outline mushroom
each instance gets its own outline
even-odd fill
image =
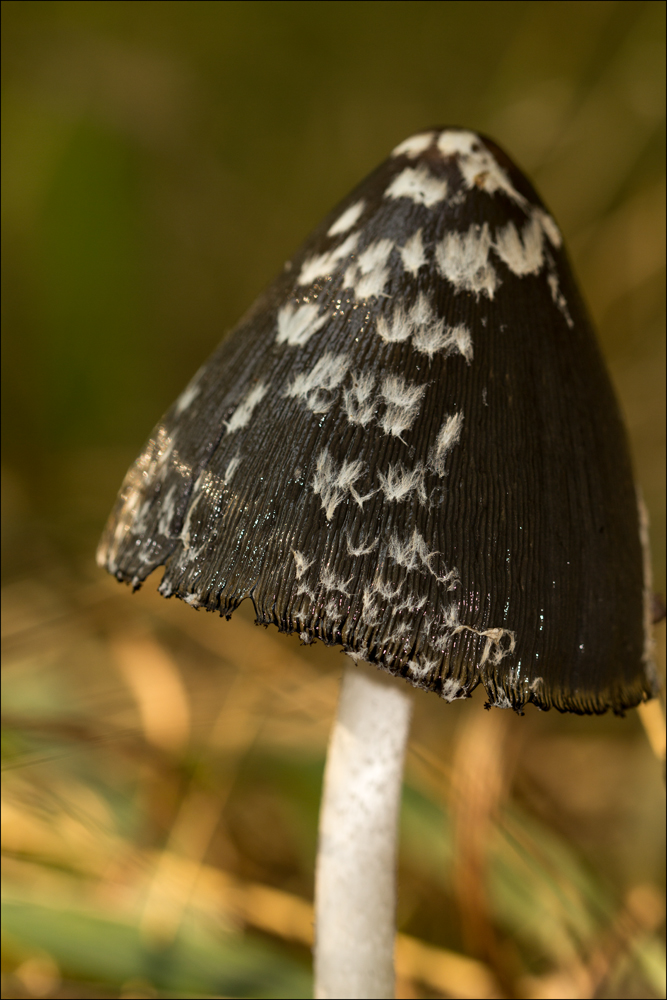
[[[126,478],[100,545],[98,563],[136,589],[157,566],[166,566],[159,591],[228,617],[249,596],[258,622],[342,647],[349,654],[326,768],[316,883],[316,988],[318,997],[385,997],[393,995],[396,830],[403,757],[409,728],[411,684],[453,702],[483,684],[488,705],[522,711],[527,704],[579,713],[621,712],[655,695],[657,683],[648,636],[650,609],[645,515],[638,511],[626,438],[614,395],[562,245],[561,233],[528,181],[494,142],[467,130],[448,128],[424,131],[406,140],[324,220],[195,377],[158,425]]]

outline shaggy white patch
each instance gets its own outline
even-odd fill
[[[463,685],[458,681],[452,678],[450,678],[443,682],[441,694],[443,699],[450,703],[455,700],[462,698],[465,698],[465,690]]]
[[[354,226],[363,212],[365,207],[365,201],[362,199],[346,209],[332,225],[327,232],[328,236],[340,235],[346,232]]]
[[[314,559],[308,560],[304,554],[298,550],[291,549],[295,564],[296,579],[301,579],[310,566],[314,563]]]
[[[313,479],[313,491],[320,496],[327,520],[331,520],[337,506],[350,494],[360,507],[374,493],[370,493],[365,496],[360,496],[354,487],[354,483],[360,478],[364,470],[364,464],[360,459],[352,462],[343,461],[339,468],[327,449],[323,449],[318,456],[315,473]]]
[[[397,564],[409,571],[423,567],[436,578],[438,582],[447,583],[450,590],[454,588],[459,578],[458,570],[454,569],[441,576],[437,572],[432,566],[432,562],[440,553],[430,549],[426,541],[417,529],[414,529],[411,536],[406,539],[402,539],[395,533],[390,537],[388,549],[388,557]]]
[[[297,308],[293,303],[288,303],[279,311],[277,319],[278,330],[276,336],[276,343],[286,343],[290,346],[302,347],[307,343],[311,336],[321,328],[329,317],[328,312],[318,316],[318,306],[313,304],[303,304]]]
[[[314,413],[327,413],[333,404],[332,391],[338,388],[346,376],[349,366],[349,360],[346,354],[335,355],[328,352],[321,357],[310,371],[298,374],[285,392],[285,396],[298,399]]]
[[[410,319],[403,307],[399,305],[395,309],[391,317],[380,316],[377,321],[376,330],[381,339],[386,343],[398,343],[403,342],[411,336],[413,327]]]
[[[407,313],[403,304],[397,305],[390,316],[380,316],[377,321],[376,332],[385,343],[403,342],[411,337],[414,348],[431,359],[436,353],[443,352],[447,354],[457,352],[463,355],[469,363],[473,355],[470,331],[462,324],[455,327],[446,327],[443,319],[438,319],[425,293],[420,292],[417,300]]]
[[[199,379],[203,373],[203,369],[200,369],[191,380],[189,384],[179,397],[176,403],[175,411],[178,416],[186,410],[200,393]]]
[[[408,198],[417,204],[430,207],[446,199],[448,192],[447,179],[435,177],[424,164],[415,168],[407,167],[393,179],[385,192],[385,196],[393,199]]]
[[[429,454],[429,467],[439,476],[443,476],[445,471],[445,460],[448,453],[459,441],[463,423],[463,415],[459,412],[446,418],[439,432],[434,446]]]
[[[423,655],[420,655],[420,660],[408,660],[408,667],[412,676],[419,680],[424,680],[434,674],[439,664],[439,660],[435,659],[430,659]]]
[[[538,218],[543,229],[549,240],[554,248],[559,249],[562,245],[562,236],[558,227],[553,218],[545,210],[540,207],[534,207],[532,211],[534,216]]]
[[[497,274],[489,259],[492,240],[488,224],[474,224],[464,233],[448,233],[436,247],[435,255],[437,267],[441,274],[451,282],[458,291],[471,291],[477,296],[482,292],[492,299],[499,282]]]
[[[371,553],[376,547],[378,543],[377,537],[374,542],[369,545],[366,543],[355,546],[351,543],[349,535],[346,540],[347,552],[354,557],[360,557]]]
[[[406,155],[410,158],[414,158],[426,150],[432,143],[437,133],[433,131],[423,132],[412,136],[400,143],[392,152],[392,156]]]
[[[390,240],[384,239],[371,244],[346,271],[344,278],[343,287],[352,289],[357,300],[381,295],[389,277],[390,273],[387,262],[395,243]]]
[[[445,612],[443,626],[439,637],[448,639],[457,634],[466,631],[485,638],[486,640],[480,663],[482,667],[487,661],[498,666],[504,657],[513,653],[516,647],[516,632],[498,627],[481,630],[474,627],[460,623],[457,604],[451,604]]]
[[[352,580],[352,575],[346,580],[344,580],[332,570],[327,567],[323,567],[320,573],[319,583],[325,592],[336,591],[349,596],[349,591],[346,589]]]
[[[259,383],[253,387],[225,424],[227,434],[233,433],[249,424],[253,412],[255,408],[261,401],[268,391],[268,387],[262,383]]]
[[[543,246],[544,232],[541,221],[533,214],[519,234],[514,223],[510,221],[506,226],[496,232],[494,248],[498,255],[514,274],[520,277],[530,274],[537,274],[541,269],[544,262],[544,253]]]
[[[526,210],[528,204],[527,199],[516,190],[504,169],[500,166],[491,152],[474,132],[462,130],[445,130],[439,136],[437,146],[444,157],[454,156],[465,185],[468,190],[476,187],[492,195],[499,191]]]
[[[381,426],[385,433],[398,437],[405,431],[411,428],[419,412],[420,404],[426,390],[426,386],[409,383],[403,376],[391,375],[384,377],[381,388],[381,395],[386,403],[386,409],[380,422]]]
[[[413,234],[399,250],[405,270],[416,276],[419,270],[426,262],[426,257],[422,239],[422,230],[420,229]]]
[[[318,278],[327,276],[335,271],[340,261],[352,254],[358,241],[359,233],[351,233],[342,244],[322,254],[309,258],[303,263],[297,284],[304,285],[310,284]]]
[[[237,453],[228,463],[225,469],[224,478],[225,483],[229,483],[241,462],[241,457]]]
[[[343,391],[343,409],[350,423],[365,426],[373,419],[376,407],[372,397],[376,379],[375,375],[371,373],[352,373],[352,387]]]
[[[420,462],[413,470],[409,470],[400,462],[399,462],[390,466],[386,474],[378,470],[378,477],[380,481],[382,491],[388,500],[399,502],[406,500],[415,491],[422,505],[426,503],[425,478],[425,468]]]
[[[162,501],[160,505],[160,516],[157,525],[157,530],[158,534],[168,535],[170,526],[175,510],[175,503],[177,492],[177,485],[173,484],[170,488]]]

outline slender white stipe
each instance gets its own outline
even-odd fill
[[[354,1000],[394,997],[393,955],[395,931],[397,834],[404,759],[412,709],[411,689],[405,683],[361,662],[346,667],[328,753],[321,810],[315,896],[315,997]]]

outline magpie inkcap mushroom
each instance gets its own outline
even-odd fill
[[[323,221],[194,378],[157,426],[124,483],[99,548],[99,563],[136,588],[158,565],[166,566],[159,592],[228,616],[250,596],[259,622],[331,643],[451,702],[483,683],[489,704],[521,711],[527,703],[581,713],[621,712],[656,693],[648,636],[649,592],[642,551],[646,523],[638,510],[626,437],[612,389],[562,244],[561,233],[529,182],[495,143],[468,130],[449,128],[422,132],[405,141]]]

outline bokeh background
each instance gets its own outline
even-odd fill
[[[245,604],[230,624],[155,595],[155,577],[135,596],[96,569],[93,550],[123,474],[164,409],[322,215],[408,134],[434,124],[459,124],[488,132],[530,174],[565,234],[626,418],[639,482],[650,510],[656,591],[664,593],[664,3],[632,2],[277,2],[35,0],[3,3],[3,420],[4,870],[3,997],[306,997],[310,994],[313,864],[323,762],[342,664],[340,653],[257,629]],[[448,705],[418,694],[402,811],[397,960],[399,997],[664,997],[664,732],[657,702],[622,719],[485,712],[479,690],[469,703]],[[664,622],[655,629],[664,670]]]

